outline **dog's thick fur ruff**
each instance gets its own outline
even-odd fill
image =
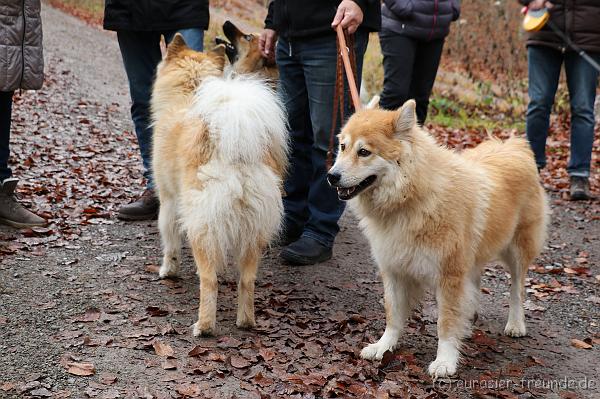
[[[158,68],[152,101],[154,123],[153,170],[160,201],[159,227],[163,245],[164,257],[159,273],[162,278],[177,275],[181,259],[181,231],[185,232],[191,246],[200,279],[200,298],[199,319],[194,326],[194,335],[210,335],[215,333],[217,293],[217,272],[225,266],[229,253],[239,267],[237,326],[246,328],[254,326],[254,286],[258,264],[265,247],[278,232],[283,212],[280,188],[287,161],[287,135],[284,110],[276,95],[264,81],[249,77],[223,78],[224,48],[208,53],[198,53],[188,48],[178,34],[167,50],[167,56]]]
[[[476,310],[482,271],[487,262],[500,259],[511,273],[510,309],[505,334],[515,337],[525,336],[526,332],[523,304],[524,282],[529,265],[540,252],[545,238],[549,212],[546,197],[538,177],[533,155],[526,140],[514,136],[505,141],[490,139],[460,154],[437,145],[432,137],[416,124],[415,103],[411,100],[395,112],[373,109],[359,111],[350,119],[339,135],[340,149],[335,163],[330,172],[330,182],[336,187],[341,198],[350,200],[350,207],[360,220],[360,225],[369,242],[383,280],[386,317],[386,329],[380,340],[364,348],[360,355],[367,359],[381,359],[385,352],[395,347],[411,310],[419,301],[425,288],[433,288],[438,306],[438,347],[436,360],[429,365],[429,373],[435,378],[455,374],[458,365],[461,339],[470,334],[471,320]]]

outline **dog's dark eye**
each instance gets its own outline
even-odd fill
[[[358,152],[358,156],[362,157],[366,157],[372,154],[371,153],[371,152],[363,148],[361,148]]]
[[[341,143],[343,144],[340,144],[340,150],[342,153],[345,149],[345,144]]]
[[[244,35],[245,40],[250,41],[252,41],[253,37],[252,35]]]

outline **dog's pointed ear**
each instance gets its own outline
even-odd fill
[[[166,58],[171,59],[175,57],[182,51],[189,48],[188,47],[183,37],[180,33],[176,33],[175,35],[167,47],[167,54]]]
[[[208,54],[213,60],[217,62],[218,65],[221,70],[224,69],[225,63],[226,50],[226,46],[223,44],[219,44],[210,51],[209,50]]]
[[[395,128],[396,133],[400,133],[405,132],[411,130],[415,126],[417,122],[416,117],[416,102],[412,99],[407,101],[396,111]]]

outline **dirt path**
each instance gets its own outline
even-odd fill
[[[280,264],[275,248],[265,256],[257,286],[257,331],[246,332],[235,329],[235,273],[230,269],[221,277],[217,339],[193,339],[188,328],[196,318],[198,285],[188,250],[180,281],[158,281],[159,243],[155,222],[126,224],[114,220],[113,210],[139,191],[139,164],[128,114],[127,87],[115,38],[46,6],[44,16],[48,80],[43,92],[23,94],[16,105],[14,146],[18,175],[24,179],[23,191],[39,210],[56,215],[50,228],[18,232],[0,228],[0,398],[50,397],[63,398],[296,397],[370,397],[461,398],[600,397],[600,215],[598,203],[574,204],[553,197],[553,220],[547,249],[529,274],[527,312],[529,336],[516,341],[501,335],[507,314],[507,274],[492,264],[484,278],[481,306],[473,338],[467,341],[459,379],[433,384],[424,372],[435,355],[435,309],[431,297],[412,318],[398,350],[379,365],[360,360],[357,355],[363,345],[378,337],[384,327],[381,285],[366,244],[350,214],[344,217],[333,260],[315,267],[295,268]],[[579,349],[571,345],[574,338],[592,344],[592,349]]]

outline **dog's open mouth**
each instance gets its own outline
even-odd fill
[[[350,187],[337,187],[337,191],[339,199],[344,200],[348,200],[353,198],[361,192],[372,184],[373,184],[376,179],[376,175],[371,175],[362,181],[357,185]]]
[[[220,37],[215,37],[215,41],[217,45],[224,44],[226,49],[226,54],[231,64],[232,64],[236,61],[237,57],[237,49],[235,48],[231,42]]]

